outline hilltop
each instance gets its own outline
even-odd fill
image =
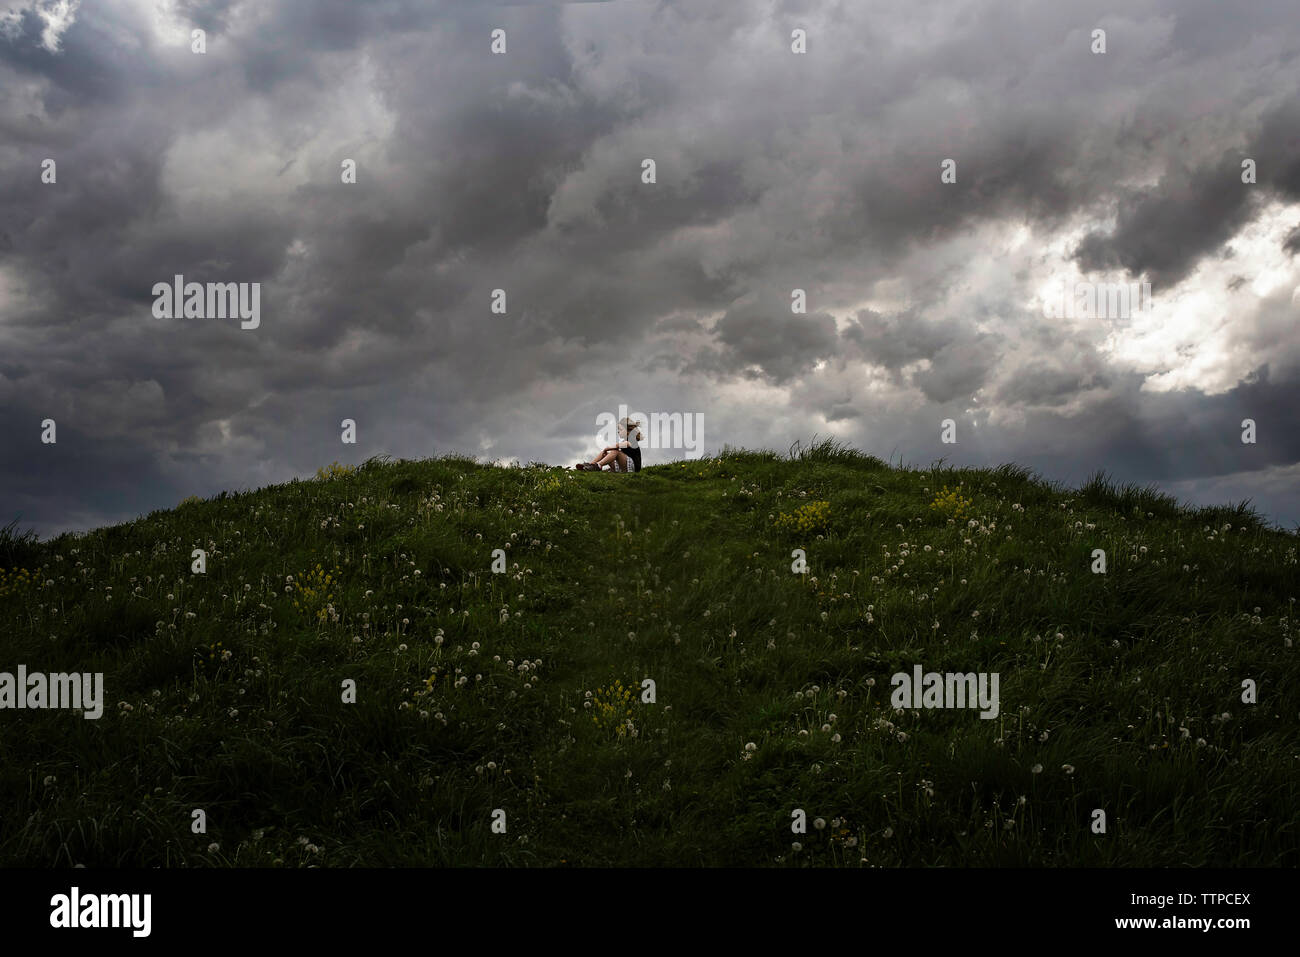
[[[72,711],[0,710],[0,862],[24,866],[685,865],[1300,865],[1300,737],[1295,602],[1300,589],[1296,535],[1267,527],[1247,505],[1191,509],[1149,488],[1117,487],[1100,474],[1078,490],[1053,485],[1022,469],[898,468],[831,442],[789,455],[729,449],[712,459],[650,467],[632,476],[478,464],[463,457],[365,463],[292,483],[187,502],[129,523],[41,542],[11,532],[0,537],[0,672],[103,672],[105,703],[98,721]],[[997,717],[968,708],[891,708],[891,676],[924,672],[998,674]],[[806,813],[806,834],[791,832],[797,809]],[[207,832],[191,831],[199,809]]]

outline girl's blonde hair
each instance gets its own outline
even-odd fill
[[[625,434],[630,434],[634,428],[637,432],[638,438],[639,441],[641,435],[640,430],[640,422],[629,417],[623,419],[621,424],[624,428]]]

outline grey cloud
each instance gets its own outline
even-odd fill
[[[716,324],[712,330],[719,349],[699,359],[695,368],[705,369],[715,374],[760,377],[774,384],[782,384],[809,372],[817,362],[835,356],[838,340],[834,319],[827,314],[779,315],[776,308],[751,302],[741,304],[728,311]]]
[[[1133,275],[1147,275],[1155,292],[1184,279],[1200,258],[1216,251],[1253,215],[1251,187],[1241,182],[1240,156],[1225,156],[1218,164],[1192,172],[1181,168],[1164,177],[1157,186],[1121,199],[1117,228],[1113,234],[1092,233],[1080,244],[1075,256],[1084,271],[1094,271],[1121,268]]]

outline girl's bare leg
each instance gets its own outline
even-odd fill
[[[595,464],[603,468],[605,466],[610,464],[615,461],[617,457],[620,453],[616,451],[610,451],[603,454]]]
[[[629,472],[629,460],[625,453],[620,451],[615,453],[616,455],[618,465],[618,469],[623,472]]]

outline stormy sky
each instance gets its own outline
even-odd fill
[[[1249,498],[1275,523],[1300,523],[1300,14],[1293,0],[1127,0],[1123,3],[726,0],[495,3],[463,0],[0,0],[0,516],[46,535],[126,520],[185,498],[307,477],[329,462],[461,452],[489,460],[571,464],[597,450],[598,416],[620,409],[700,416],[706,453],[727,445],[780,450],[818,434],[907,465],[1019,463],[1074,485],[1099,468],[1201,505]],[[260,284],[260,321],[156,317],[154,285],[185,281]],[[1150,307],[1125,316],[1048,315],[1043,302],[1073,282],[1150,284]],[[698,453],[647,448],[646,465]],[[356,445],[341,443],[342,419],[356,420]],[[942,420],[955,421],[956,444],[941,442]],[[56,421],[57,442],[41,442],[44,420]],[[506,313],[492,312],[494,289],[506,290]],[[1256,421],[1257,441],[1241,442],[1245,418]],[[806,291],[806,312],[792,312],[793,289]]]

